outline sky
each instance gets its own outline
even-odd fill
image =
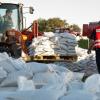
[[[47,19],[49,18],[58,17],[62,19],[67,20],[68,23],[71,24],[76,24],[80,26],[81,28],[84,23],[87,23],[95,21],[99,21],[100,19],[100,12],[99,14],[100,6],[100,0],[17,0],[15,1],[17,2],[21,2],[26,6],[33,6],[35,10],[33,15],[28,15],[30,14],[24,15],[28,18],[27,23],[31,23],[34,20],[39,18],[43,18]],[[12,2],[16,0],[3,0],[4,1]],[[2,0],[0,0],[1,2]]]

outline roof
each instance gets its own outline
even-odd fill
[[[10,0],[10,2],[7,0],[0,0],[1,3],[7,3],[12,4],[16,4],[23,3],[21,1],[19,2],[16,0]]]

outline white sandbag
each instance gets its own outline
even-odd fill
[[[32,49],[30,48],[30,54],[39,55],[52,55],[56,54],[65,55],[73,55],[77,54],[75,52],[75,48],[73,51],[73,47],[74,49],[77,44],[77,40],[76,42],[75,36],[71,35],[73,34],[65,33],[59,33],[61,34],[53,33],[48,34],[46,32],[45,35],[40,37],[41,38],[37,38],[33,39],[33,42],[31,46],[30,46],[31,48],[33,44],[34,48],[34,52],[31,51]],[[50,34],[53,34],[52,37]],[[46,36],[46,35],[50,35],[51,36]],[[69,49],[69,53],[68,51]]]
[[[10,92],[13,92],[17,90],[19,88],[15,87],[0,87],[0,92],[8,92],[6,91]]]
[[[68,50],[68,48],[67,44],[59,44],[59,47],[64,50]]]
[[[0,100],[11,100],[8,96],[14,92],[6,91],[2,91],[4,92],[0,92]]]
[[[75,81],[71,81],[69,85],[68,83],[67,89],[68,87],[68,91],[73,91],[82,90],[84,85],[81,81],[73,80]]]
[[[50,84],[42,87],[40,90],[50,90],[54,93],[56,94],[53,94],[59,97],[62,97],[63,96],[67,93],[66,86],[63,82],[62,80],[61,82],[59,82],[55,84]]]
[[[99,92],[95,94],[97,98],[97,100],[100,100],[100,92]]]
[[[30,63],[26,63],[26,67],[27,65],[26,70],[32,71],[33,73],[44,72],[48,71],[49,69],[47,65],[47,64],[40,63],[32,62],[28,62]]]
[[[24,68],[25,68],[26,63],[25,62],[25,61],[20,58],[18,59],[12,59],[11,61],[13,65],[16,70],[20,70]]]
[[[34,100],[32,99],[37,100],[58,100],[59,96],[58,92],[57,91],[49,90],[37,90],[35,91],[20,91],[14,92],[11,94],[7,95],[6,99],[7,98],[10,98],[7,100]]]
[[[44,32],[44,34],[43,35],[47,37],[53,37],[55,34],[52,32]]]
[[[26,77],[22,76],[18,77],[18,82],[17,80],[18,84],[18,91],[24,91],[35,90],[35,88],[34,84],[32,80],[28,80]]]
[[[73,80],[83,81],[82,80],[82,79],[84,75],[84,73],[78,72],[73,72],[74,76]]]
[[[16,71],[16,68],[15,70],[14,66],[10,60],[11,59],[5,59],[7,60],[2,60],[4,61],[0,62],[0,65],[6,72],[10,73]]]
[[[52,72],[45,72],[43,73],[37,73],[33,76],[33,80],[35,85],[43,85],[54,84],[58,83],[60,79],[58,75],[56,74],[58,73]]]
[[[2,61],[10,58],[6,52],[2,53],[0,53],[0,63]]]
[[[14,86],[17,86],[17,83],[18,77],[23,76],[24,76],[28,79],[32,78],[33,77],[33,73],[29,71],[25,70],[21,70],[19,71],[13,72],[8,75],[6,79],[2,82],[0,86],[2,87],[7,86],[12,86],[10,87]]]
[[[47,64],[49,68],[55,71],[56,72],[69,72],[71,70],[69,70],[65,67],[58,65],[55,64],[57,63],[53,64]]]
[[[73,81],[74,76],[73,72],[69,71],[71,72],[64,73],[66,72],[61,73],[61,75],[63,79],[65,84],[69,84],[72,80]]]
[[[60,33],[59,36],[62,37],[69,39],[75,40],[76,39],[75,35],[68,33]]]
[[[5,78],[7,77],[7,73],[1,66],[0,68],[0,82]]]
[[[49,68],[53,68],[50,70],[53,70],[59,74],[62,78],[62,80],[64,84],[67,84],[74,79],[74,73],[66,68],[66,67],[61,66],[53,64],[48,64]]]
[[[96,96],[91,93],[81,90],[77,91],[74,91],[71,93],[65,96],[61,97],[61,99],[59,100],[96,100]]]
[[[84,86],[84,89],[92,93],[100,92],[100,74],[96,74],[92,75],[86,79]]]

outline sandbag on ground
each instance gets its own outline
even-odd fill
[[[18,77],[23,76],[24,76],[28,79],[32,78],[33,77],[33,73],[30,72],[26,70],[21,70],[19,71],[13,72],[9,74],[5,80],[0,84],[1,87],[8,86],[12,86],[10,87],[15,86],[17,86],[17,83]]]
[[[66,96],[61,97],[60,100],[97,100],[95,95],[93,95],[93,94],[86,91],[81,90],[79,91],[75,91],[71,93],[66,95]]]

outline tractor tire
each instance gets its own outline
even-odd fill
[[[4,42],[0,42],[0,53],[6,52],[9,56],[16,59],[20,57],[21,57],[21,49],[19,49],[19,47],[15,44],[8,44]]]
[[[0,53],[6,52],[10,57],[12,55],[8,45],[6,44],[2,44],[4,45],[0,45]]]

